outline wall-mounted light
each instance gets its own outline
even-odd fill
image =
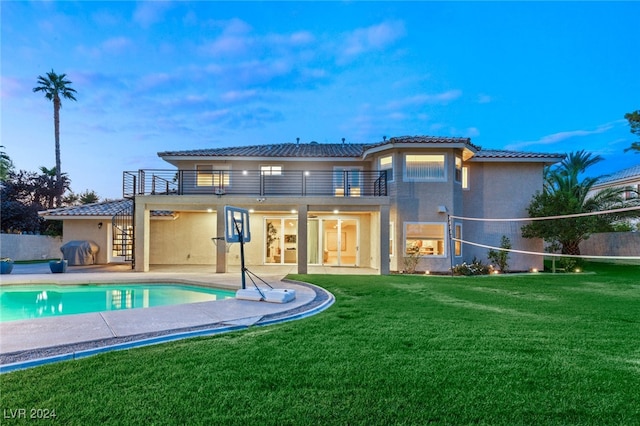
[[[440,213],[446,213],[447,211],[447,207],[443,205],[439,205],[437,210],[439,214]]]
[[[103,225],[102,221],[101,223],[100,221],[98,224],[98,229],[102,229]]]

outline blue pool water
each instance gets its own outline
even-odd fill
[[[81,285],[6,285],[0,286],[0,322],[86,313],[151,307],[220,300],[235,297],[235,291],[208,288],[178,284],[158,284],[142,283],[135,284]]]

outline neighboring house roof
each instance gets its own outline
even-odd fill
[[[484,161],[529,161],[554,163],[564,158],[564,154],[535,153],[499,150],[483,150],[479,147],[472,144],[469,138],[451,137],[416,136],[404,136],[387,139],[380,142],[367,144],[359,143],[320,143],[316,142],[304,143],[285,143],[204,149],[177,151],[169,151],[159,152],[158,156],[168,161],[207,157],[242,158],[254,157],[259,158],[344,158],[361,159],[367,152],[381,151],[385,147],[393,148],[398,145],[405,147],[413,145],[456,146],[463,147],[474,153],[473,158]]]
[[[123,210],[133,206],[133,200],[115,200],[60,208],[41,211],[38,214],[48,219],[77,218],[111,218]],[[173,212],[169,211],[154,211],[150,214],[155,217],[169,216],[173,216]]]
[[[566,156],[563,154],[541,153],[514,151],[500,150],[479,150],[470,161],[501,161],[507,159],[522,161],[540,161],[554,163],[562,160]]]
[[[606,176],[599,180],[595,186],[612,185],[618,183],[625,183],[631,180],[640,180],[640,164],[627,168]]]

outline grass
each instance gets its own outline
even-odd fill
[[[640,424],[640,268],[588,264],[589,273],[487,276],[483,277],[389,276],[290,276],[328,288],[337,298],[330,310],[303,320],[211,337],[188,340],[118,352],[0,375],[1,405],[6,414],[3,424],[28,423],[6,418],[9,409],[30,408],[55,410],[59,424],[238,424],[283,425],[310,424],[417,425],[428,424],[566,424],[605,425]]]

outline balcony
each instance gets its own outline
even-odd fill
[[[288,170],[275,173],[247,170],[242,171],[228,170],[210,170],[206,171],[186,170],[160,170],[149,169],[123,172],[123,198],[130,198],[142,195],[176,195],[285,196],[292,197],[311,196],[353,197],[387,196],[387,182],[386,171],[304,171]]]

